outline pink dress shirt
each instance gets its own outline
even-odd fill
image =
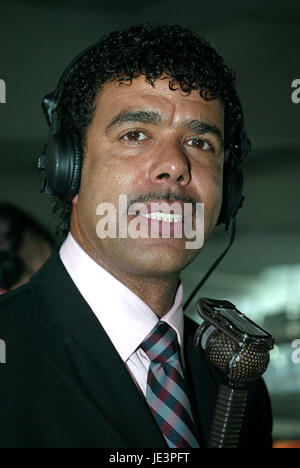
[[[148,356],[138,347],[155,326],[160,319],[147,304],[126,286],[93,260],[79,245],[70,232],[60,249],[60,257],[66,269],[83,297],[89,305],[104,329],[121,358],[129,370],[142,392],[146,395],[147,376],[150,362]],[[183,311],[182,307],[183,295],[183,287],[180,281],[176,294],[173,307],[161,318],[176,331],[181,353],[181,361],[184,367],[183,350]]]

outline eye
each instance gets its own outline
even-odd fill
[[[137,130],[133,130],[128,132],[120,138],[128,142],[137,143],[147,139],[147,136],[142,132]]]
[[[214,153],[215,151],[214,145],[211,142],[201,138],[197,137],[193,137],[185,141],[185,143],[189,146],[195,147],[197,149],[205,151],[210,151]]]

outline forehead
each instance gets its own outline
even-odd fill
[[[202,120],[215,125],[223,129],[223,105],[220,99],[216,99],[212,101],[205,101],[200,95],[199,90],[193,90],[189,93],[184,93],[178,84],[176,91],[169,88],[169,78],[161,78],[156,80],[153,86],[147,82],[144,75],[140,75],[129,83],[115,80],[104,84],[96,99],[96,106],[94,118],[101,118],[104,123],[109,122],[112,117],[122,110],[147,109],[161,113],[165,118],[168,123],[175,125],[181,120],[190,119]]]

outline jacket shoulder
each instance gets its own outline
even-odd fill
[[[28,283],[22,286],[5,294],[0,296],[0,329],[1,331],[1,326],[11,321],[13,316],[15,316],[15,314],[24,313],[29,310],[32,310],[34,303],[31,290]]]

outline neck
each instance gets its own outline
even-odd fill
[[[115,264],[111,261],[107,261],[103,256],[100,256],[92,242],[87,242],[76,227],[71,223],[71,231],[72,235],[76,241],[87,254],[102,267],[125,285],[146,303],[160,319],[169,311],[173,304],[180,281],[179,271],[168,275],[160,276],[156,273],[151,275],[149,274],[139,274],[129,271],[128,268],[125,269],[123,264]]]
[[[116,272],[108,268],[106,269],[138,296],[152,309],[159,318],[162,318],[171,308],[174,302],[179,283],[179,279],[166,279],[168,278],[160,279],[148,276],[144,278],[139,276],[124,274],[120,270]]]

